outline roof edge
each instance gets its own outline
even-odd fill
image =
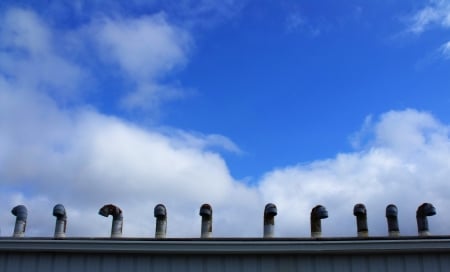
[[[165,239],[161,240],[151,239],[142,240],[132,239],[91,239],[87,238],[81,239],[44,239],[32,238],[20,239],[4,238],[0,239],[0,252],[19,252],[76,253],[133,254],[182,254],[186,255],[199,254],[241,254],[245,255],[253,254],[366,254],[425,253],[450,252],[450,238],[435,237],[423,239],[348,239],[344,240],[320,239],[299,240],[291,239]]]

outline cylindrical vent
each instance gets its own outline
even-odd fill
[[[276,205],[272,203],[268,203],[265,207],[264,214],[264,238],[270,238],[274,237],[274,230],[275,222],[274,218],[277,214],[277,209]]]
[[[436,210],[434,206],[432,204],[428,203],[423,203],[422,205],[418,207],[416,214],[417,225],[418,227],[418,232],[419,236],[426,236],[430,235],[428,223],[427,216],[433,216],[436,214]]]
[[[322,236],[321,219],[329,218],[328,217],[328,212],[325,207],[321,205],[318,205],[312,209],[310,217],[311,235],[311,237],[315,238],[319,238]]]
[[[210,205],[208,204],[203,204],[200,209],[199,215],[202,217],[201,228],[201,238],[211,238],[212,236],[212,209]]]
[[[113,219],[112,222],[111,238],[118,238],[122,237],[123,222],[122,218],[118,219]]]
[[[166,238],[167,224],[167,211],[164,205],[163,204],[159,204],[155,206],[154,211],[154,215],[156,218],[156,223],[155,238],[160,239]]]
[[[65,238],[66,234],[67,217],[65,209],[63,205],[62,204],[59,204],[55,205],[53,210],[53,214],[56,218],[55,230],[54,237],[57,238]]]
[[[111,204],[109,204],[104,206],[99,210],[99,214],[103,216],[107,217],[111,214],[113,218],[112,223],[111,234],[111,238],[118,238],[122,237],[123,221],[123,217],[121,209]]]
[[[358,237],[368,237],[367,215],[367,211],[364,204],[356,204],[354,207],[353,213],[356,217],[357,229],[357,233]]]
[[[388,227],[388,233],[390,237],[398,237],[400,234],[397,214],[398,216],[398,211],[397,207],[393,204],[389,204],[386,208],[386,215]]]
[[[19,238],[24,237],[26,228],[27,216],[27,208],[23,205],[18,205],[11,210],[11,212],[15,217],[16,215],[16,220],[13,235],[13,237]]]

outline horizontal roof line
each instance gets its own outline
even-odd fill
[[[51,252],[56,253],[60,252],[83,253],[119,253],[184,254],[365,254],[370,253],[374,254],[450,252],[450,236],[435,236],[425,238],[409,237],[394,239],[362,239],[358,238],[338,239],[256,239],[251,238],[247,239],[238,238],[194,239],[134,239],[122,238],[118,239],[86,238],[58,239],[29,238],[15,239],[1,237],[0,242],[0,251],[17,252]]]

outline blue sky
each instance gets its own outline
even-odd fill
[[[300,223],[294,220],[290,206],[305,212],[321,201],[337,206],[335,214],[343,213],[358,201],[372,203],[374,209],[381,212],[389,202],[398,202],[412,211],[423,201],[436,201],[444,205],[448,196],[441,192],[450,177],[447,168],[450,142],[448,137],[450,69],[450,2],[442,0],[416,1],[268,1],[191,1],[178,1],[50,1],[44,5],[30,1],[1,1],[0,6],[0,147],[0,177],[3,181],[4,206],[27,203],[42,213],[57,202],[84,206],[71,211],[81,218],[84,209],[95,209],[104,202],[118,202],[131,210],[138,198],[150,206],[162,202],[170,204],[178,223],[205,200],[223,209],[221,235],[258,235],[259,223],[234,232],[226,227],[234,224],[224,216],[243,205],[250,206],[241,215],[255,214],[269,201],[275,202],[285,213],[279,235],[295,235]],[[131,221],[128,235],[146,235],[149,222]],[[73,227],[73,235],[103,234],[100,227],[95,231],[79,224]],[[35,235],[48,235],[47,221],[35,224]],[[362,187],[368,191],[349,199],[342,199],[336,195],[350,193]],[[373,221],[377,234],[384,234],[382,216]],[[183,231],[172,229],[173,235],[194,235],[194,226]],[[323,194],[304,196],[314,186],[322,187]],[[349,235],[344,227],[330,231],[330,235]],[[404,196],[398,184],[412,187],[410,196]],[[291,203],[290,189],[305,200]],[[425,193],[418,200],[412,197],[421,185]],[[431,182],[424,174],[436,169],[435,181]],[[113,188],[95,195],[90,191],[106,186]],[[133,201],[119,194],[121,190],[136,197]],[[63,181],[66,189],[59,192],[53,188]],[[90,200],[79,203],[80,193]],[[198,193],[209,188],[215,192],[211,194]],[[378,194],[386,196],[377,206]],[[10,218],[9,210],[0,213]],[[226,201],[235,201],[231,209]],[[407,230],[413,234],[414,225]]]
[[[182,128],[223,134],[236,141],[246,154],[228,159],[232,172],[239,176],[254,175],[271,168],[301,161],[309,161],[333,156],[337,152],[351,151],[348,135],[358,130],[365,117],[370,114],[376,115],[392,109],[404,109],[410,107],[432,111],[445,119],[449,101],[441,98],[446,96],[448,83],[448,64],[445,59],[437,57],[422,65],[428,55],[433,53],[446,39],[438,32],[433,44],[428,37],[419,37],[406,31],[405,18],[412,12],[403,3],[387,6],[382,3],[364,6],[353,3],[338,4],[328,3],[317,6],[309,4],[289,3],[293,8],[274,3],[249,3],[232,23],[226,23],[203,35],[191,62],[181,74],[181,79],[187,86],[196,86],[199,96],[175,104],[175,110],[169,111],[167,122]],[[299,25],[290,25],[292,16],[303,22]],[[380,21],[379,17],[387,18]]]

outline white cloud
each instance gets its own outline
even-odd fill
[[[162,100],[169,100],[182,96],[183,91],[160,82],[166,75],[183,66],[187,61],[187,56],[192,46],[192,40],[188,32],[167,22],[166,16],[162,13],[150,16],[146,16],[136,19],[113,19],[109,18],[93,23],[90,27],[104,62],[116,64],[131,82],[134,87],[122,100],[121,105],[128,109],[138,108],[146,110],[153,109],[159,105]]]
[[[432,27],[436,27],[446,29],[450,29],[450,1],[446,0],[429,0],[427,6],[421,9],[408,18],[409,27],[408,25],[408,31],[417,34],[421,34]],[[436,51],[439,56],[448,59],[450,56],[450,42],[446,42],[439,47]]]
[[[400,226],[405,233],[414,234],[416,230],[415,211],[422,202],[433,202],[438,208],[438,217],[429,219],[439,223],[431,224],[431,228],[440,233],[445,233],[450,221],[445,215],[440,215],[439,210],[447,206],[449,186],[447,181],[450,174],[450,142],[448,136],[448,128],[436,120],[430,114],[411,110],[406,111],[385,113],[374,125],[373,129],[375,138],[373,143],[358,152],[338,155],[333,159],[279,169],[267,174],[261,182],[260,189],[267,200],[270,196],[279,206],[279,226],[282,232],[292,235],[301,232],[304,236],[308,235],[308,211],[317,204],[322,204],[329,208],[330,218],[324,222],[324,232],[328,235],[350,235],[356,232],[352,210],[353,205],[360,202],[365,203],[368,208],[369,227],[373,235],[386,235],[384,208],[391,202],[399,207]]]
[[[144,80],[140,81],[136,81],[137,85],[135,89],[128,93],[122,98],[119,105],[125,109],[132,109],[137,108],[148,111],[153,110],[154,111],[158,109],[160,104],[165,101],[181,98],[186,95],[187,91],[177,87],[161,84]]]
[[[143,17],[136,19],[123,19],[119,20],[107,19],[95,26],[96,38],[102,52],[104,58],[117,62],[119,65],[128,76],[140,80],[152,80],[162,76],[186,62],[186,55],[191,45],[191,39],[188,33],[179,28],[169,24],[163,14]]]
[[[412,24],[410,28],[410,31],[414,33],[422,33],[427,26],[432,23],[436,22],[439,18],[440,17],[436,9],[431,7],[425,7],[425,8],[417,12],[412,18]]]
[[[84,25],[78,25],[62,33],[52,29],[34,11],[21,9],[9,9],[1,19],[0,36],[0,72],[4,74],[7,80],[24,89],[40,90],[64,100],[79,97],[82,89],[92,89],[88,82],[96,80],[95,75],[98,71],[91,70],[106,67],[107,72],[118,68],[120,80],[127,82],[124,86],[118,104],[126,109],[156,110],[162,102],[183,97],[186,92],[183,88],[173,86],[170,81],[165,80],[167,75],[175,72],[186,64],[188,55],[193,45],[192,38],[188,32],[168,22],[165,15],[161,13],[132,19],[120,17],[114,19],[105,17],[101,20],[93,20]],[[92,43],[97,47],[98,51],[91,51]],[[85,58],[82,63],[76,58]]]
[[[449,204],[450,144],[447,126],[436,120],[431,114],[412,110],[387,112],[371,124],[372,139],[355,153],[338,154],[335,158],[281,168],[267,173],[255,184],[246,186],[233,178],[220,154],[209,150],[208,145],[221,144],[232,149],[238,148],[223,136],[194,134],[186,132],[163,133],[143,128],[115,117],[102,115],[90,109],[62,110],[50,99],[42,95],[23,100],[31,92],[10,91],[2,85],[0,112],[0,177],[2,185],[0,216],[8,221],[0,222],[3,236],[12,231],[13,219],[9,209],[19,203],[29,206],[28,235],[51,235],[55,223],[50,211],[57,202],[65,204],[69,214],[68,236],[108,236],[111,222],[96,213],[103,204],[114,203],[124,209],[124,236],[152,237],[154,229],[153,207],[158,203],[166,204],[169,214],[169,237],[198,237],[200,229],[199,206],[205,202],[211,203],[214,210],[214,236],[261,236],[262,213],[265,203],[274,202],[280,211],[276,219],[276,234],[280,236],[309,236],[309,211],[317,204],[325,205],[329,209],[330,218],[323,222],[324,236],[353,236],[355,232],[355,220],[352,214],[353,205],[359,202],[365,203],[368,208],[369,227],[372,235],[386,235],[384,209],[388,203],[395,203],[399,208],[401,233],[412,235],[416,233],[415,210],[423,202],[432,202],[437,207],[438,215],[430,220],[431,232],[444,235],[450,225],[450,221],[443,211]]]
[[[440,50],[439,50],[442,55],[443,56],[447,59],[450,59],[450,41],[449,41],[445,43],[440,47]]]
[[[369,144],[367,143],[366,142],[366,138],[370,136],[372,132],[373,126],[373,116],[371,115],[366,116],[366,117],[360,130],[356,132],[349,137],[350,142],[353,148],[358,149],[359,149],[363,148],[362,144]]]
[[[164,135],[170,136],[173,140],[175,146],[188,146],[192,148],[203,150],[213,148],[220,148],[227,151],[236,153],[240,154],[242,152],[236,144],[226,137],[216,134],[211,134],[207,135],[196,132],[188,132],[180,130],[167,129],[164,131],[168,132]]]
[[[409,31],[414,33],[419,34],[425,31],[429,27],[435,25],[445,28],[450,28],[450,1],[446,0],[430,0],[427,6],[426,6],[411,16],[410,21]]]
[[[79,66],[70,61],[59,54],[60,49],[55,42],[54,33],[31,11],[19,9],[9,9],[0,20],[1,24],[0,29],[0,71],[4,73],[7,79],[26,89],[38,89],[63,98],[73,97],[79,88],[82,81],[86,79],[86,75]]]
[[[223,216],[247,204],[254,203],[244,210],[258,209],[258,195],[250,189],[234,181],[230,175],[225,163],[219,154],[209,151],[207,146],[220,144],[228,148],[236,148],[233,143],[221,135],[204,135],[199,137],[180,131],[174,136],[143,129],[117,118],[103,115],[89,109],[79,109],[67,112],[58,108],[52,100],[39,95],[30,98],[30,92],[13,91],[7,86],[1,87],[0,132],[0,147],[2,151],[0,158],[0,178],[2,182],[2,207],[9,207],[22,201],[30,210],[29,230],[36,235],[50,235],[53,224],[50,212],[53,204],[64,203],[69,211],[69,232],[73,235],[107,235],[110,222],[96,214],[103,203],[117,203],[125,211],[125,234],[151,235],[153,218],[152,213],[153,206],[160,202],[165,203],[169,210],[172,235],[191,234],[197,230],[198,210],[203,201],[213,203],[215,209],[229,207],[225,212],[214,217],[218,222],[230,220]],[[0,212],[11,225],[12,219],[8,209]],[[226,234],[230,224],[223,224],[223,228],[217,227],[217,233]],[[247,225],[243,225],[241,229],[245,233]],[[37,214],[43,214],[41,219]]]

